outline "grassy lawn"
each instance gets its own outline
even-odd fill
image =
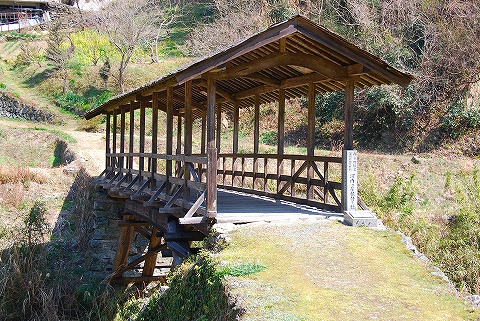
[[[377,231],[361,228],[352,228],[324,220],[311,220],[295,224],[257,224],[244,226],[233,231],[231,245],[220,254],[220,260],[225,264],[255,263],[267,267],[264,271],[249,276],[229,277],[230,286],[247,310],[242,320],[479,320],[480,312],[471,310],[450,288],[442,279],[431,274],[432,269],[413,257],[401,242],[401,236],[389,231]]]

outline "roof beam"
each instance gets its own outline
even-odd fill
[[[316,56],[303,53],[275,53],[248,63],[241,64],[223,71],[212,73],[213,77],[218,80],[235,78],[240,77],[246,77],[262,70],[273,68],[281,66],[291,65],[303,67],[317,72],[331,79],[338,80],[348,78],[348,69],[329,60]]]
[[[278,80],[274,78],[269,77],[262,75],[259,73],[254,73],[243,77],[245,78],[257,81],[268,85],[279,86],[281,82],[281,81]]]
[[[352,44],[347,42],[346,40],[332,33],[323,30],[317,26],[314,30],[303,21],[299,21],[297,28],[299,32],[313,40],[342,55],[365,66],[371,70],[376,72],[383,76],[389,80],[402,86],[408,85],[413,78],[412,76],[403,74],[378,58],[367,52],[360,50]]]
[[[217,84],[216,89],[216,93],[224,98],[228,101],[233,103],[236,99],[234,95],[231,94],[223,89]],[[201,91],[206,95],[207,81],[203,79],[202,80],[196,81],[195,84],[205,89],[205,91]]]
[[[194,100],[192,100],[192,107],[202,110],[206,110],[206,107]],[[175,93],[173,93],[173,100],[179,102],[184,103],[184,96],[179,95]],[[164,91],[160,93],[159,94],[159,98],[165,99],[167,97],[167,93],[168,92]]]
[[[281,82],[279,86],[265,85],[260,86],[243,91],[235,94],[235,98],[239,100],[254,96],[257,94],[259,95],[267,93],[272,92],[279,89],[285,89],[297,87],[311,83],[322,83],[327,82],[333,80],[317,73],[311,73],[302,76],[294,77],[286,79]]]

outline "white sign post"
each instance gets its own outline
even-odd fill
[[[344,213],[344,223],[354,226],[364,226],[377,227],[377,218],[370,210],[358,210],[358,176],[357,171],[358,165],[357,154],[357,150],[343,150],[343,164],[342,181],[343,179],[342,205]]]
[[[358,208],[358,191],[357,162],[357,150],[344,150],[343,153],[344,164],[343,169],[343,187],[342,202],[344,211],[356,211]]]

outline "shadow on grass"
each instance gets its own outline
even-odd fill
[[[9,246],[0,252],[0,320],[5,321],[40,320],[64,320],[109,321],[114,319],[118,304],[125,301],[128,296],[122,288],[114,289],[106,284],[104,275],[90,272],[85,266],[85,247],[81,246],[87,242],[92,226],[92,221],[87,219],[91,215],[87,202],[83,205],[79,200],[88,195],[91,177],[82,169],[76,177],[63,203],[62,208],[49,240],[45,242],[46,206],[42,205],[43,210],[31,211],[28,218],[36,224],[24,224],[18,231],[11,231],[8,236]]]
[[[33,88],[39,85],[49,78],[50,78],[54,70],[50,68],[47,68],[41,72],[33,74],[33,75],[23,81],[23,83],[29,87],[29,88]]]

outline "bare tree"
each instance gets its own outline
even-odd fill
[[[120,1],[118,0],[105,7],[100,11],[95,19],[99,30],[107,34],[110,40],[120,55],[120,60],[118,68],[118,76],[116,77],[121,93],[125,92],[125,77],[126,69],[134,53],[140,46],[158,42],[162,34],[175,19],[171,15],[175,10],[172,9],[173,5],[170,1],[162,0],[148,0]]]
[[[52,68],[55,75],[59,75],[63,81],[63,95],[68,91],[68,79],[69,65],[74,53],[75,47],[69,35],[63,31],[61,23],[57,21],[57,22],[52,24],[49,29],[49,34],[47,42],[48,46],[45,53],[45,57],[47,58],[49,63]]]
[[[259,1],[255,0],[215,0],[215,9],[217,17],[214,23],[205,24],[193,31],[187,43],[188,48],[193,55],[204,55],[218,49],[235,41],[246,37],[267,27],[270,23],[268,12],[269,5],[266,0]]]

